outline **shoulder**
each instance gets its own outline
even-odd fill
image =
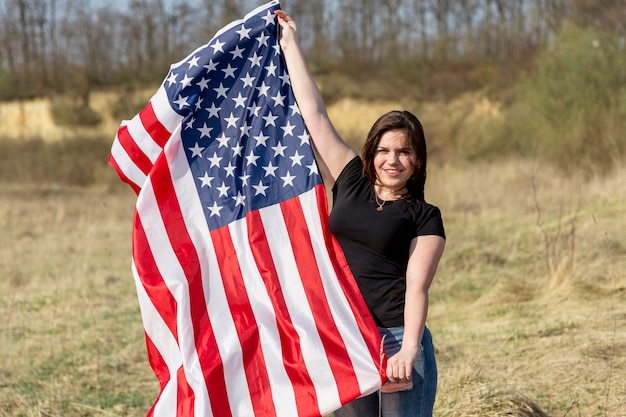
[[[417,236],[430,235],[437,235],[443,237],[445,240],[445,232],[442,215],[440,209],[436,206],[424,201],[415,202],[415,223]]]
[[[338,188],[345,184],[353,183],[360,180],[364,178],[363,175],[363,165],[361,157],[356,154],[344,167],[337,177],[333,189]]]

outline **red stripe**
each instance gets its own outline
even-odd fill
[[[150,300],[161,317],[178,343],[178,332],[176,320],[177,314],[177,302],[167,286],[156,264],[155,260],[139,215],[135,213],[133,229],[133,243],[132,247],[133,257],[138,274],[141,278],[141,282]]]
[[[276,412],[271,393],[272,389],[267,371],[267,365],[264,358],[257,323],[247,293],[246,288],[228,226],[211,231],[211,237],[213,241],[227,299],[228,304],[232,314],[242,350],[242,355],[246,377],[255,416],[275,416]]]
[[[112,154],[111,156],[110,154],[108,162],[116,171],[121,180],[126,183],[129,184],[136,194],[138,195],[141,189],[141,188],[126,176],[117,163],[114,158]]]
[[[343,405],[361,394],[357,378],[345,345],[335,323],[325,296],[324,287],[319,271],[309,233],[302,226],[306,223],[299,198],[293,198],[280,204],[287,229],[293,247],[298,249],[294,253],[300,277],[304,286],[308,301],[313,313],[317,328],[339,391],[340,400]]]
[[[147,176],[153,165],[151,161],[135,141],[128,130],[128,126],[124,125],[119,128],[117,135],[119,142],[133,163]]]
[[[335,237],[331,233],[327,222],[328,216],[328,212],[326,192],[323,185],[318,185],[316,188],[318,207],[326,247],[338,280],[351,309],[351,310],[367,346],[374,364],[378,364],[380,360],[380,352],[379,348],[381,341],[381,336],[358,287],[346,260],[343,251]],[[381,378],[386,378],[385,366],[380,366],[379,371]]]
[[[231,411],[229,407],[223,365],[207,311],[202,280],[199,258],[185,224],[174,186],[169,174],[170,170],[168,166],[159,166],[159,164],[167,164],[167,159],[159,158],[152,173],[155,197],[162,217],[165,223],[166,231],[175,254],[188,282],[189,305],[196,349],[208,392],[214,417],[232,417]]]
[[[150,409],[146,417],[150,417],[154,415],[154,409],[160,398],[164,388],[170,380],[170,373],[166,364],[160,352],[146,333],[145,334],[146,343],[149,362],[160,384],[160,391],[159,395]]]
[[[177,370],[177,409],[176,416],[183,417],[194,417],[194,405],[195,395],[192,389],[189,385],[186,379],[183,365]]]
[[[305,415],[315,410],[319,413],[318,400],[312,381],[304,363],[299,336],[292,322],[280,283],[277,278],[278,276],[260,215],[259,211],[252,211],[247,214],[248,236],[255,262],[263,280],[268,294],[272,303],[273,309],[276,313],[277,324],[285,369],[293,387],[298,415]]]
[[[155,142],[162,148],[163,148],[171,136],[171,132],[162,124],[155,114],[152,102],[149,102],[143,110],[139,114],[139,116],[145,129]]]

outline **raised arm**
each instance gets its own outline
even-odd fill
[[[289,73],[292,88],[299,108],[312,140],[320,167],[327,182],[332,185],[343,168],[356,155],[355,151],[346,144],[336,131],[328,116],[325,104],[322,95],[309,70],[299,43],[296,22],[283,10],[276,11],[281,29],[280,43]]]

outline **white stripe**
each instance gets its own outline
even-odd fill
[[[228,401],[231,406],[236,405],[244,409],[251,410],[252,404],[247,385],[240,343],[232,316],[228,306],[227,298],[213,244],[197,189],[178,133],[172,136],[174,140],[166,145],[166,153],[177,196],[184,204],[181,208],[186,227],[198,254],[205,300],[220,356],[223,362]]]
[[[357,378],[361,392],[365,394],[376,391],[380,386],[381,381],[378,372],[378,364],[373,362],[370,352],[351,309],[350,305],[340,284],[326,247],[319,215],[317,208],[317,198],[314,189],[299,196],[308,227],[321,276],[327,300],[335,323],[347,348],[347,352],[351,359]]]
[[[238,258],[247,294],[253,311],[260,335],[261,348],[266,364],[266,369],[272,390],[273,402],[278,416],[292,417],[298,414],[297,406],[295,398],[295,392],[284,366],[280,335],[276,323],[276,313],[254,258],[248,237],[247,223],[245,219],[230,223],[229,228]]]
[[[153,164],[161,153],[162,149],[152,138],[146,130],[138,114],[129,122],[128,122],[126,126],[130,135],[135,143]]]
[[[154,417],[170,417],[176,414],[177,402],[177,371],[182,364],[179,350],[175,338],[155,307],[142,284],[134,262],[132,263],[132,271],[136,286],[139,303],[142,315],[143,323],[146,333],[164,360],[169,370],[170,378],[168,382],[162,391],[158,400],[155,404],[154,411]]]
[[[204,414],[208,408],[204,377],[195,348],[193,323],[190,310],[188,288],[186,277],[170,243],[164,223],[158,208],[151,181],[147,180],[137,199],[137,212],[143,225],[149,245],[151,249],[158,268],[168,288],[178,303],[178,315],[177,319],[178,337],[182,359],[185,366],[186,379],[195,394],[195,411],[203,410]]]
[[[122,173],[133,183],[140,188],[148,177],[140,170],[121,145],[116,134],[116,137],[113,143],[111,151],[111,155]]]
[[[284,222],[280,206],[274,205],[260,210],[261,215],[271,252],[277,261],[275,262],[278,275],[292,322],[296,324],[295,328],[299,335],[301,344],[303,358],[317,394],[318,401],[333,404],[339,404],[340,400],[331,368],[325,353],[319,354],[324,351],[322,342],[315,324],[315,320],[304,289],[293,253],[294,249],[289,238],[289,233]]]
[[[156,117],[167,130],[173,135],[174,132],[180,130],[183,121],[183,117],[174,111],[168,97],[164,85],[162,84],[154,95],[150,101],[152,104]],[[174,96],[174,100],[178,99]]]

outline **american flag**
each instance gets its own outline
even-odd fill
[[[145,330],[149,362],[160,384],[160,392],[148,416],[322,416],[359,396],[378,390],[383,379],[379,354],[380,338],[339,247],[327,227],[328,209],[326,195],[305,126],[294,98],[278,42],[279,27],[274,12],[280,5],[272,1],[220,30],[211,41],[171,67],[167,77],[143,110],[131,120],[122,122],[113,144],[109,162],[138,195],[133,226],[132,268]]]

